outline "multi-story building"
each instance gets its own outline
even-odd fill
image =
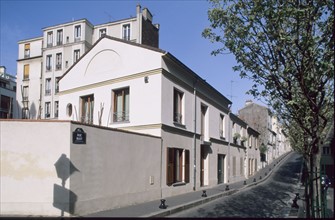
[[[0,118],[16,118],[17,109],[16,100],[16,79],[15,77],[11,75],[6,73],[6,69],[5,66],[1,66],[0,69]]]
[[[275,156],[274,152],[276,148],[276,132],[272,128],[272,115],[269,109],[265,107],[252,102],[252,101],[248,100],[244,108],[243,108],[238,111],[239,117],[245,121],[249,125],[260,133],[259,142],[259,146],[267,149],[265,154],[267,163],[271,163]]]
[[[70,22],[47,27],[42,29],[43,33],[42,37],[19,41],[19,54],[17,64],[17,82],[19,90],[17,94],[17,101],[21,110],[20,110],[19,118],[46,119],[57,119],[59,112],[59,79],[71,66],[79,60],[81,56],[91,48],[102,36],[107,35],[133,42],[158,48],[159,44],[159,24],[152,24],[152,16],[149,10],[145,7],[142,11],[139,4],[136,9],[136,16],[130,18],[93,26],[87,19],[82,19]]]

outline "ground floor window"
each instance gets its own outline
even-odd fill
[[[190,157],[189,150],[182,149],[176,148],[167,148],[167,185],[171,185],[175,183],[181,182],[188,183],[190,178],[190,173],[189,169],[190,169],[189,163],[190,161]]]
[[[92,95],[88,95],[90,96],[85,96],[81,97],[81,122],[91,124],[93,123],[93,119],[94,105],[94,96]]]

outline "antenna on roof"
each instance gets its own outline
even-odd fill
[[[104,13],[107,14],[108,18],[109,16],[109,22],[111,22],[111,19],[115,20],[111,15],[111,14],[105,11]]]

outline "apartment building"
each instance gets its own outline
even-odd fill
[[[17,63],[17,81],[18,87],[17,100],[20,109],[18,118],[41,119],[57,119],[59,115],[59,79],[73,64],[77,62],[84,53],[88,51],[97,40],[101,37],[107,35],[125,40],[158,48],[159,44],[159,24],[152,24],[152,16],[149,10],[145,7],[142,11],[140,4],[136,8],[136,16],[129,18],[98,25],[94,25],[86,19],[82,19],[52,26],[43,28],[41,37],[24,40],[18,42],[19,52]]]
[[[259,140],[259,146],[265,146],[267,149],[265,153],[265,161],[270,164],[274,159],[283,154],[291,150],[288,140],[282,132],[282,128],[276,116],[272,114],[268,108],[252,102],[253,101],[247,100],[244,108],[243,108],[238,111],[239,117],[260,133]]]
[[[16,78],[10,74],[6,73],[6,67],[4,66],[0,66],[0,118],[15,118],[17,113],[16,96]]]

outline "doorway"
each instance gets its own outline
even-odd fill
[[[225,155],[221,154],[218,154],[218,167],[217,172],[218,178],[217,176],[218,180],[218,184],[224,183],[224,165]]]

